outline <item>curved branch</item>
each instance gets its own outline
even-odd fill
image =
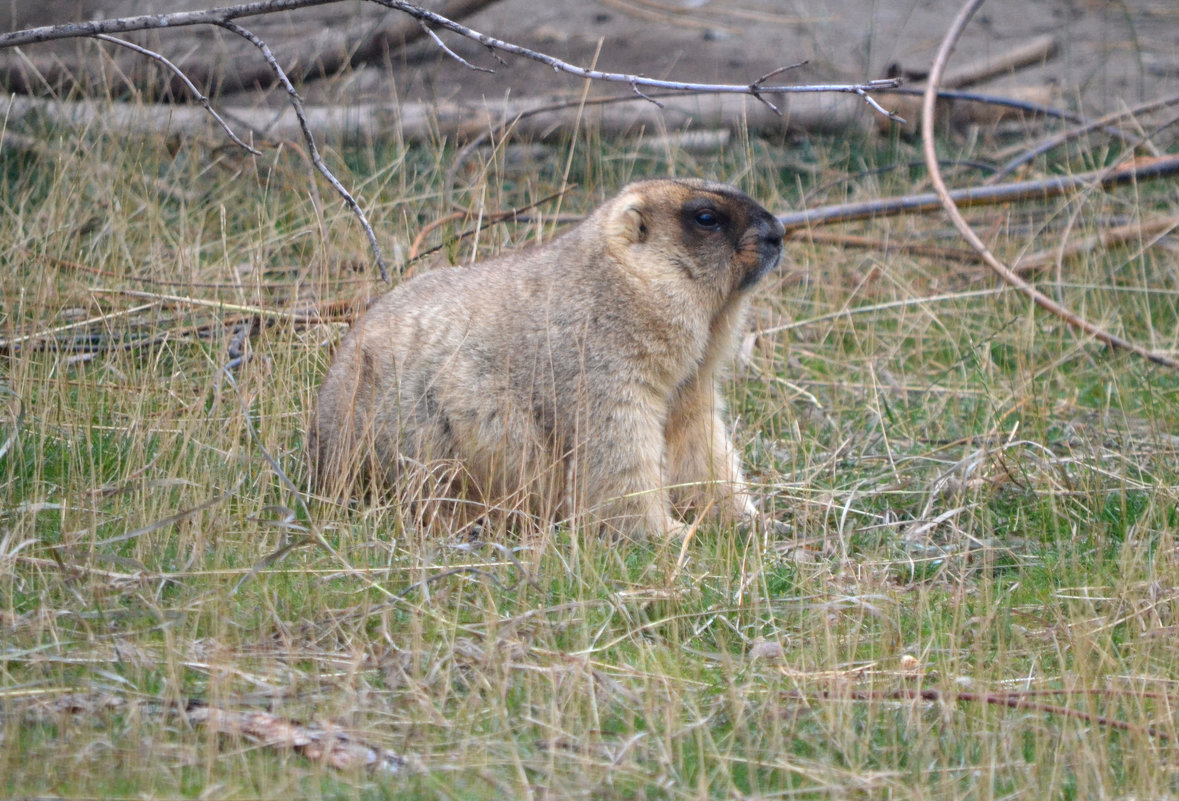
[[[992,270],[1006,283],[1022,292],[1037,305],[1098,340],[1112,347],[1126,349],[1157,364],[1179,369],[1179,361],[1169,356],[1152,351],[1107,331],[1079,316],[1042,293],[994,256],[966,221],[955,202],[942,177],[935,149],[934,128],[934,113],[939,84],[952,51],[970,19],[985,0],[967,0],[950,27],[939,49],[930,72],[922,106],[922,147],[931,182],[942,205],[956,229]]]

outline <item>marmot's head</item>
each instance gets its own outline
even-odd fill
[[[729,185],[693,179],[656,179],[629,184],[605,209],[608,235],[612,246],[630,252],[629,256],[620,255],[623,263],[650,265],[655,268],[671,265],[682,274],[724,296],[749,289],[780,262],[784,228],[772,214],[744,193]]]

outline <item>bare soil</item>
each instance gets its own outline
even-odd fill
[[[781,76],[783,82],[863,81],[895,72],[918,77],[925,73],[961,3],[956,0],[824,0],[820,2],[784,0],[621,0],[533,2],[526,0],[502,0],[469,19],[469,25],[582,65],[663,78],[710,82],[749,82],[778,67],[806,61],[806,65]],[[1179,6],[1171,0],[1136,0],[1132,3],[1113,3],[1102,0],[989,0],[972,21],[955,54],[955,65],[999,54],[1041,34],[1055,34],[1060,45],[1057,57],[994,82],[986,88],[997,91],[1016,86],[1054,86],[1064,104],[1090,112],[1108,110],[1179,89]],[[579,88],[576,81],[536,64],[511,63],[493,75],[465,70],[428,43],[422,43],[396,72],[398,92],[405,98],[501,96],[505,93],[551,92]],[[455,51],[476,64],[497,66],[477,44],[453,43]]]

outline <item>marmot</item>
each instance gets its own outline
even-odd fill
[[[358,477],[395,487],[415,497],[419,518],[452,527],[502,510],[546,523],[576,518],[630,538],[673,535],[684,526],[671,513],[692,508],[731,519],[754,515],[717,389],[718,373],[735,349],[755,283],[780,262],[784,229],[772,214],[735,187],[699,180],[656,179],[632,183],[581,222],[549,243],[462,267],[438,269],[408,280],[375,302],[342,341],[320,389],[308,439],[308,453],[316,488],[338,498],[350,492]]]

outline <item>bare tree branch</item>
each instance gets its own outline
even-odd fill
[[[623,83],[642,89],[671,90],[692,93],[759,95],[765,94],[820,93],[841,93],[858,95],[895,88],[902,82],[898,79],[883,79],[854,84],[765,85],[757,81],[746,84],[718,84],[671,81],[580,67],[546,54],[486,35],[439,14],[400,0],[366,0],[373,3],[405,13],[425,23],[439,27],[480,43],[490,49],[533,60],[575,77],[597,81]],[[0,34],[0,49],[58,39],[198,25],[219,25],[243,17],[331,4],[342,0],[263,0],[259,2],[204,10],[71,23]]]
[[[879,79],[860,84],[781,85],[766,86],[757,81],[747,84],[715,84],[683,82],[649,78],[642,76],[583,68],[548,55],[483,34],[440,15],[401,0],[368,0],[395,9],[480,43],[489,48],[530,59],[571,75],[589,80],[629,84],[640,95],[639,88],[717,94],[744,94],[758,97],[762,94],[816,93],[850,93],[865,97],[867,92],[885,90],[899,86],[901,79]],[[768,74],[773,76],[781,69]]]
[[[214,25],[239,18],[337,3],[343,0],[263,0],[241,5],[194,11],[156,14],[101,20],[80,21],[28,29],[0,34],[0,49],[61,39],[123,33],[138,31],[201,25]]]
[[[285,39],[282,47],[271,46],[280,53],[284,69],[294,83],[335,75],[346,67],[387,63],[388,56],[427,36],[420,21],[373,4],[352,2],[344,9],[325,5],[258,17],[251,26],[256,34],[269,41],[271,34]],[[172,59],[206,94],[222,94],[272,87],[276,81],[269,65],[242,59],[253,48],[249,43],[215,29],[210,22],[207,30],[184,28],[175,32],[171,42],[186,34],[183,51]],[[65,49],[53,51],[44,49],[31,51],[25,59],[0,64],[0,82],[15,92],[35,92],[37,86],[86,87],[91,79],[104,87],[111,77],[85,52]],[[122,61],[117,79],[155,96],[185,98],[187,89],[174,75],[125,70],[134,62]],[[499,0],[433,0],[433,10],[452,19],[460,19],[493,4]],[[166,28],[152,32],[163,41],[169,36]],[[156,47],[150,42],[136,39],[141,44]]]

